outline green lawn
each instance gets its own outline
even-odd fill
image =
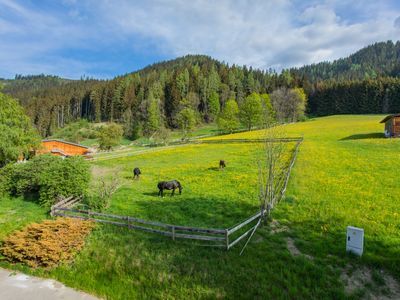
[[[243,255],[239,256],[242,243],[229,252],[186,240],[173,241],[168,238],[100,224],[89,237],[87,245],[73,263],[61,266],[51,271],[37,270],[33,273],[55,278],[71,286],[111,299],[213,299],[217,298],[274,299],[365,299],[366,289],[357,290],[351,295],[346,295],[340,276],[345,267],[368,266],[373,272],[374,283],[366,287],[373,290],[383,285],[377,272],[383,268],[400,281],[400,206],[399,202],[400,186],[396,181],[399,166],[400,140],[382,138],[383,125],[378,123],[383,116],[332,116],[284,126],[287,136],[304,136],[285,199],[273,211],[274,224],[264,226],[257,232]],[[258,148],[251,144],[223,144],[219,145],[192,145],[93,163],[96,172],[110,174],[120,169],[124,185],[113,197],[110,212],[183,225],[218,227],[229,226],[257,210],[257,171],[254,158]],[[361,259],[345,254],[345,232],[347,224],[365,228],[365,252]],[[165,179],[179,179],[184,186],[183,195],[173,197],[157,198],[156,182]],[[292,238],[300,251],[312,257],[290,255],[287,245],[287,238]],[[224,136],[230,138],[252,138],[262,136],[261,130]],[[131,170],[138,165],[144,173],[139,181],[131,180]],[[218,159],[226,159],[228,167],[225,171],[217,171]],[[273,231],[276,221],[289,230]]]
[[[39,222],[47,218],[48,214],[48,210],[43,208],[32,202],[25,201],[21,198],[0,198],[0,241],[4,239],[8,235],[14,231],[22,228],[26,225],[35,222]]]

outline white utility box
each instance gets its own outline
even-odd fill
[[[364,229],[351,226],[347,226],[347,233],[346,250],[347,252],[351,252],[355,254],[360,256],[363,254],[364,234]]]

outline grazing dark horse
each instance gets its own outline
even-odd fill
[[[220,160],[219,165],[220,169],[224,169],[226,166],[225,161],[224,160]]]
[[[133,171],[134,176],[134,180],[136,177],[138,180],[141,173],[140,169],[137,167],[135,167]]]
[[[175,180],[171,180],[173,181],[167,181],[169,182],[163,181],[159,182],[157,186],[158,186],[159,191],[158,196],[164,196],[164,190],[172,190],[172,192],[171,196],[173,196],[175,192],[175,189],[179,188],[179,194],[181,194],[183,188],[182,187],[179,181]]]

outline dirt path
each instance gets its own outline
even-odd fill
[[[89,300],[96,300],[97,298],[88,294],[69,288],[54,280],[32,277],[27,275],[6,270],[0,268],[0,299],[15,300],[23,300],[27,299],[32,300],[55,300],[59,299],[68,300],[78,299]]]

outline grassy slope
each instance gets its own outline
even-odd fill
[[[346,243],[343,237],[347,224],[365,228],[365,254],[362,260],[371,264],[383,265],[400,278],[400,207],[399,203],[400,189],[396,172],[400,167],[400,139],[384,139],[383,134],[383,125],[378,122],[384,117],[380,115],[370,115],[366,116],[334,116],[315,119],[308,122],[286,125],[287,136],[304,135],[305,140],[301,148],[292,176],[287,194],[288,200],[282,203],[274,213],[280,219],[289,223],[295,236],[299,238],[299,245],[310,254],[323,257],[329,254],[341,256]],[[249,133],[240,133],[230,136],[236,138],[260,137],[260,130]]]
[[[7,198],[0,198],[0,241],[4,239],[7,235],[14,231],[22,228],[26,225],[35,222],[39,222],[46,218],[48,214],[48,210],[40,207],[34,203],[25,201],[21,198],[15,198],[11,199]]]
[[[184,241],[173,242],[166,238],[102,225],[90,236],[87,247],[78,256],[74,263],[57,268],[48,274],[42,270],[36,271],[56,278],[70,285],[113,299],[142,298],[224,298],[303,299],[344,298],[343,286],[339,279],[341,268],[354,259],[344,254],[346,225],[363,226],[366,232],[365,254],[359,263],[383,266],[399,278],[399,259],[400,231],[398,198],[400,189],[393,174],[399,165],[400,140],[388,140],[379,138],[382,127],[378,122],[382,116],[334,116],[286,126],[288,135],[297,136],[304,133],[305,140],[301,148],[291,179],[286,200],[280,203],[273,212],[273,217],[283,224],[287,224],[291,231],[272,234],[267,225],[258,231],[243,256],[238,256],[240,246],[228,252],[206,247],[200,247]],[[234,176],[244,176],[244,181],[253,180],[247,161],[251,154],[239,149],[218,149],[218,153],[207,149],[191,151],[191,145],[185,154],[183,149],[169,150],[129,158],[97,163],[98,167],[107,168],[117,165],[123,165],[123,177],[129,177],[132,165],[140,165],[145,171],[140,183],[130,183],[129,178],[125,178],[127,184],[115,196],[110,211],[121,212],[126,211],[162,221],[180,221],[197,225],[206,225],[204,219],[211,220],[216,225],[221,225],[254,209],[248,197],[253,195],[256,186],[233,192]],[[154,182],[157,178],[179,176],[185,184],[184,196],[160,199],[154,197]],[[301,251],[314,256],[314,260],[291,256],[287,249],[285,239],[288,235],[294,238]],[[211,170],[221,153],[230,157],[227,171],[223,173]],[[235,137],[253,137],[261,134],[257,131],[233,135]],[[211,189],[198,189],[202,185],[211,185]],[[219,179],[221,175],[230,179],[226,182]],[[227,194],[219,188],[222,183]],[[208,215],[203,214],[209,206]],[[206,182],[209,175],[213,180]],[[229,195],[230,201],[223,195]],[[203,171],[208,176],[201,176]],[[199,212],[200,218],[193,209]]]

